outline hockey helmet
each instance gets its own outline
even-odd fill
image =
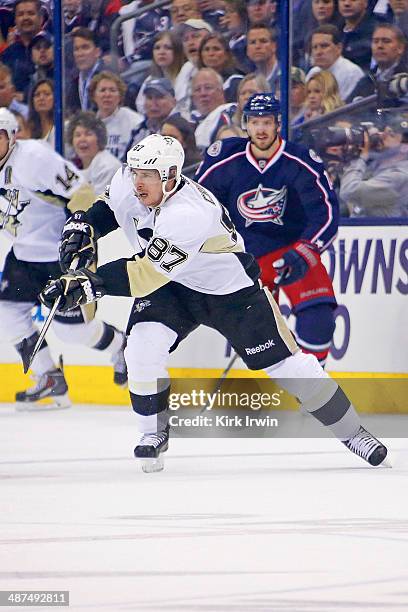
[[[247,118],[251,116],[275,116],[277,122],[280,122],[280,118],[281,108],[279,100],[271,93],[256,93],[249,98],[243,109],[242,122],[242,128],[246,130]]]
[[[0,110],[0,130],[4,130],[7,134],[9,141],[9,152],[14,145],[16,140],[16,136],[18,129],[18,125],[17,120],[13,113],[3,107]]]
[[[157,170],[164,187],[165,183],[170,179],[176,179],[176,188],[181,181],[181,173],[185,156],[183,148],[180,142],[175,138],[158,134],[151,134],[132,147],[127,154],[127,161],[128,167],[132,170],[140,169],[149,170]]]

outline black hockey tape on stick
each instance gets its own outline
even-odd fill
[[[25,374],[27,373],[36,355],[40,350],[46,334],[53,320],[61,300],[62,296],[60,295],[55,301],[53,306],[42,328],[35,346],[30,355],[27,338],[24,338],[21,345],[21,354],[23,365],[23,369]],[[79,257],[74,257],[69,270],[73,271],[77,268],[79,261]]]

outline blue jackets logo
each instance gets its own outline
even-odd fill
[[[283,225],[282,218],[286,207],[287,199],[287,189],[286,185],[279,189],[265,188],[260,183],[257,189],[253,189],[242,194],[238,197],[237,204],[238,211],[245,219],[245,225],[246,227],[255,222],[271,222],[278,225]]]

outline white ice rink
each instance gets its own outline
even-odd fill
[[[71,410],[51,413],[16,413],[11,405],[0,406],[0,590],[70,590],[70,610],[115,612],[121,610],[149,611],[320,612],[344,611],[387,612],[408,610],[408,442],[404,438],[389,440],[395,467],[372,469],[334,439],[172,439],[164,473],[144,475],[132,454],[136,436],[134,419],[130,408],[77,406]]]

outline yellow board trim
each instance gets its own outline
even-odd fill
[[[402,373],[330,372],[334,378],[345,381],[342,386],[346,392],[348,384],[345,379],[365,379],[368,384],[363,384],[359,390],[358,411],[368,413],[401,413],[408,414],[408,399],[406,391],[407,385],[394,383],[391,394],[387,386],[387,381],[394,379],[408,379],[408,373]],[[64,369],[69,387],[69,394],[73,403],[124,405],[129,405],[129,398],[127,389],[122,389],[113,384],[113,371],[111,366],[72,366],[66,365]],[[28,376],[23,374],[22,365],[17,363],[9,364],[2,363],[0,367],[0,401],[9,403],[14,401],[15,392],[32,386]],[[170,377],[177,378],[215,379],[214,386],[223,369],[175,368],[170,368]],[[267,378],[266,373],[239,369],[230,371],[229,378]],[[209,390],[213,386],[209,384]]]

